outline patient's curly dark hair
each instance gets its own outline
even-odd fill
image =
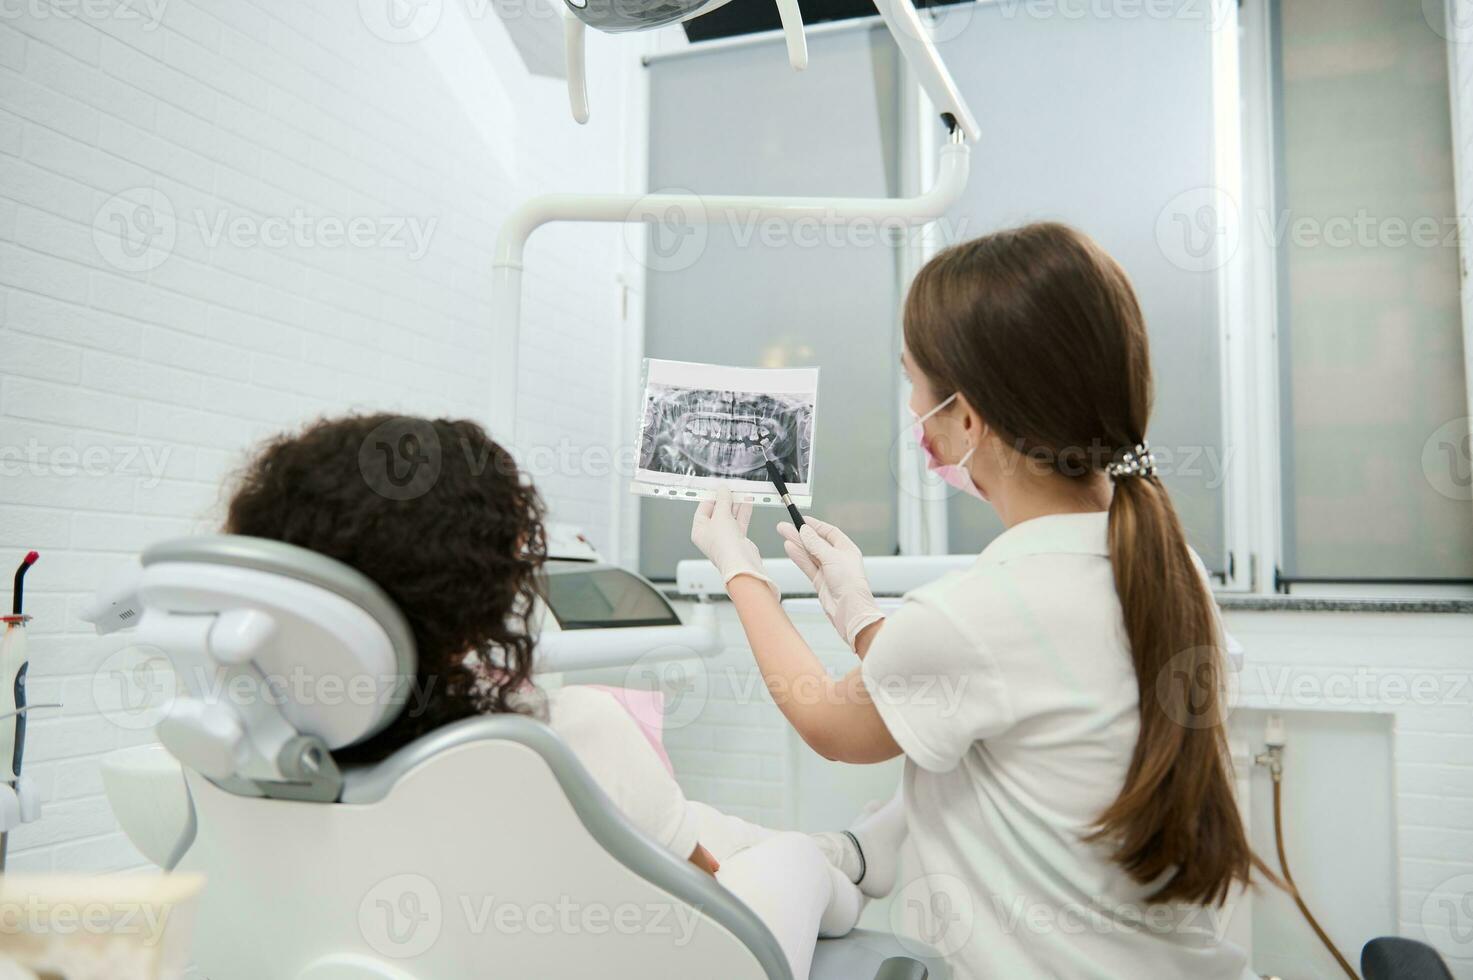
[[[225,531],[287,542],[332,557],[366,574],[392,598],[409,622],[418,650],[417,686],[401,716],[373,738],[334,753],[340,763],[377,761],[420,735],[469,715],[516,711],[512,696],[531,679],[534,639],[528,618],[541,585],[540,569],[545,558],[544,507],[534,488],[522,479],[511,456],[475,422],[375,414],[326,419],[269,441],[245,468],[229,505]]]

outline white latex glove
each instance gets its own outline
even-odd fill
[[[775,582],[765,574],[758,549],[746,536],[752,512],[752,503],[734,505],[729,489],[721,488],[715,500],[702,502],[698,507],[693,520],[691,532],[692,543],[712,562],[727,583],[737,575],[748,574],[765,582],[780,600],[782,595]]]
[[[776,527],[785,540],[784,551],[813,584],[821,606],[837,631],[853,650],[859,634],[865,627],[885,617],[875,601],[864,573],[862,551],[839,528],[806,514],[801,531],[786,521]]]

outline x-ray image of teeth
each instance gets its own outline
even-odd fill
[[[715,477],[769,484],[762,448],[764,442],[787,484],[808,484],[814,404],[802,395],[688,388],[651,384],[647,389],[639,465],[641,469],[682,476]]]
[[[647,363],[634,493],[706,500],[719,488],[728,487],[745,499],[768,505],[781,505],[765,465],[764,446],[776,465],[795,503],[805,506],[811,502],[818,368],[745,368],[650,359]]]

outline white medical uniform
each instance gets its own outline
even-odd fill
[[[1221,938],[1227,919],[1219,910],[1148,904],[1152,888],[1136,884],[1111,860],[1107,847],[1083,841],[1122,787],[1139,731],[1137,686],[1108,554],[1106,513],[1049,515],[1018,524],[995,539],[970,568],[913,591],[879,631],[862,665],[862,676],[887,727],[906,755],[904,786],[908,831],[922,875],[897,882],[897,913],[908,930],[945,953],[961,978],[1250,978],[1243,950]]]

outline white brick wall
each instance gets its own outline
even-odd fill
[[[391,44],[374,35],[347,0],[179,0],[121,5],[109,16],[74,15],[99,6],[29,0],[0,8],[0,568],[8,569],[31,546],[43,553],[29,581],[33,701],[64,701],[62,712],[33,720],[27,762],[50,802],[43,820],[12,835],[14,869],[100,870],[140,863],[107,813],[95,763],[98,754],[148,737],[110,724],[96,712],[92,671],[122,643],[95,639],[76,615],[97,581],[153,540],[212,526],[218,518],[222,482],[256,440],[320,414],[383,409],[488,419],[491,246],[500,221],[523,197],[550,189],[625,190],[626,133],[642,125],[624,106],[636,54],[615,44],[589,46],[595,120],[583,129],[570,122],[562,82],[528,75],[492,22],[475,20],[471,56],[449,66],[428,42]],[[616,232],[586,228],[540,232],[529,250],[521,381],[522,445],[610,445],[614,378],[608,364],[620,340],[615,279],[625,259]],[[252,234],[298,214],[306,221],[412,219],[431,232],[423,256],[374,245],[211,243],[216,221],[238,221]],[[107,201],[119,193],[161,195],[174,214],[172,246],[147,263],[123,254]],[[582,524],[597,542],[612,537],[612,501],[605,477],[544,471],[537,478],[557,518]],[[477,79],[501,104],[445,83],[445,77]]]

